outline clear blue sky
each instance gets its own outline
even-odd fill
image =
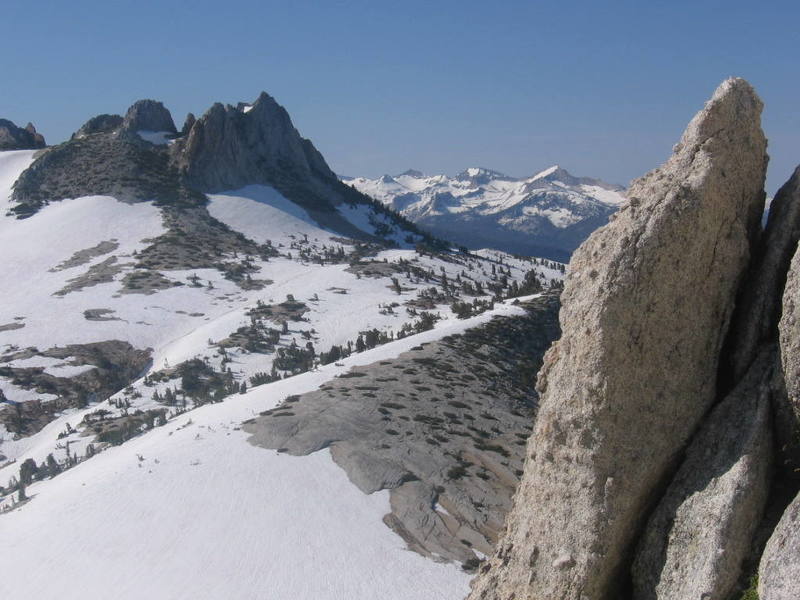
[[[686,124],[721,80],[732,74],[746,77],[766,102],[763,124],[769,138],[771,159],[768,192],[773,193],[800,160],[800,1],[606,1],[602,2],[472,1],[220,1],[4,0],[0,9],[3,27],[0,55],[0,116],[22,124],[32,120],[51,143],[63,140],[93,114],[122,113],[135,99],[151,97],[165,102],[180,127],[186,112],[203,113],[214,101],[233,102],[252,99],[265,89],[287,108],[300,132],[311,139],[338,173],[373,176],[416,168],[429,172],[455,173],[468,166],[485,166],[521,177],[557,162],[574,173],[624,183],[664,161]]]

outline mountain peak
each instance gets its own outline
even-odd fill
[[[559,175],[565,174],[571,177],[569,173],[558,165],[554,165],[534,175],[530,180],[546,179],[550,180],[557,179]]]
[[[493,180],[513,180],[510,177],[497,171],[481,167],[470,167],[455,176],[455,180],[470,181],[477,184],[483,184]]]

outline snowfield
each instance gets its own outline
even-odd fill
[[[209,195],[208,215],[261,246],[241,244],[246,250],[219,252],[214,268],[180,269],[171,254],[140,265],[140,257],[161,235],[179,236],[154,202],[125,203],[106,195],[53,201],[23,220],[10,215],[12,186],[35,155],[34,151],[0,152],[0,410],[0,597],[27,599],[250,599],[456,599],[465,596],[469,577],[458,565],[432,561],[406,549],[405,542],[381,521],[390,510],[388,491],[364,496],[325,451],[297,459],[250,445],[239,425],[291,395],[313,390],[353,366],[393,357],[418,344],[463,331],[495,316],[520,311],[509,301],[491,304],[492,299],[538,284],[549,286],[563,277],[563,265],[486,250],[472,254],[438,253],[415,245],[423,239],[369,204],[341,205],[338,213],[361,231],[394,241],[396,248],[360,244],[319,226],[305,211],[266,185]],[[136,365],[111,391],[97,392],[106,365]],[[44,468],[25,488],[27,499],[20,500],[22,468],[33,463]],[[189,384],[214,380],[224,382],[202,397],[188,393]],[[300,348],[312,359],[297,368],[278,361]],[[353,353],[325,364],[320,357],[335,346]],[[102,434],[131,425],[124,439],[100,439]],[[230,277],[224,266],[246,266],[247,279]],[[167,142],[164,132],[138,132],[153,144]],[[380,334],[379,345],[365,345],[361,337]],[[84,396],[68,396],[78,384],[88,386]],[[146,278],[156,278],[158,285],[147,288]]]
[[[325,451],[297,458],[249,445],[238,424],[279,403],[286,396],[310,391],[353,366],[391,358],[421,343],[464,331],[499,314],[514,314],[522,310],[508,303],[475,318],[441,325],[433,330],[390,343],[311,372],[257,388],[217,404],[206,405],[97,456],[52,479],[36,483],[27,488],[31,501],[0,517],[0,592],[4,597],[65,600],[112,597],[120,599],[312,598],[316,600],[401,599],[460,599],[467,594],[469,577],[458,565],[432,562],[406,549],[403,541],[381,522],[389,511],[388,492],[362,495]],[[30,576],[36,567],[46,569],[41,576]],[[63,429],[67,418],[48,429]]]

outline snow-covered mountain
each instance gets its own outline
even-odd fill
[[[342,178],[346,183],[389,206],[412,221],[438,235],[472,249],[490,247],[513,253],[531,256],[543,256],[562,261],[596,228],[606,223],[609,217],[624,201],[623,188],[590,178],[573,176],[561,167],[553,166],[528,178],[518,179],[488,169],[470,168],[453,177],[442,175],[427,176],[418,171],[410,170],[395,176],[385,175],[377,179],[359,178]]]
[[[163,104],[140,100],[124,115],[101,115],[87,121],[68,142],[45,149],[0,151],[0,504],[0,588],[8,597],[65,598],[100,597],[112,588],[116,598],[246,598],[274,589],[274,597],[355,598],[461,598],[467,579],[459,565],[437,563],[405,550],[410,545],[381,522],[389,507],[387,491],[365,496],[324,453],[296,459],[248,445],[241,423],[277,405],[287,397],[315,389],[354,366],[391,358],[420,344],[465,331],[497,316],[522,314],[512,299],[558,286],[564,266],[548,260],[517,258],[498,251],[457,252],[389,209],[338,181],[311,142],[300,137],[284,109],[265,93],[253,104],[217,105],[178,131]],[[482,431],[480,443],[488,447],[496,433]],[[38,567],[48,573],[32,582],[29,574]],[[74,584],[84,567],[95,574]],[[494,467],[508,480],[507,465]]]

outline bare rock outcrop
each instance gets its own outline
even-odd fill
[[[747,277],[748,283],[740,297],[732,325],[729,343],[728,377],[730,381],[737,381],[743,376],[749,365],[755,357],[759,343],[774,342],[787,278],[787,271],[800,239],[800,167],[798,167],[786,184],[782,186],[771,203],[769,218]]]
[[[123,117],[115,114],[101,114],[91,118],[72,135],[71,139],[79,139],[91,135],[99,133],[110,133],[119,128],[123,122]]]
[[[46,145],[44,137],[36,131],[35,127],[29,122],[25,128],[16,126],[12,121],[4,119],[0,119],[0,151],[13,150],[27,150],[44,148]]]
[[[774,348],[763,351],[746,376],[726,399],[716,406],[694,438],[683,463],[648,523],[638,546],[632,571],[633,577],[634,600],[683,600],[688,598],[725,600],[736,585],[743,561],[749,552],[751,540],[761,518],[767,498],[772,454],[772,437],[770,423],[770,382],[772,369],[776,362]]]
[[[798,495],[786,510],[769,540],[763,553],[758,572],[758,592],[760,600],[797,600],[800,596],[800,495]]]
[[[701,420],[714,401],[719,352],[729,323],[738,286],[747,266],[763,208],[767,144],[760,126],[761,102],[747,81],[732,78],[722,83],[704,109],[692,120],[668,163],[633,183],[628,193],[630,201],[610,224],[595,232],[574,254],[565,286],[561,313],[562,337],[548,352],[538,383],[542,405],[529,443],[525,472],[502,541],[473,584],[472,599],[519,599],[600,600],[613,597],[628,577],[625,573],[638,531]]]
[[[169,110],[164,107],[163,103],[154,100],[144,99],[136,102],[129,108],[124,118],[122,125],[122,130],[133,132],[142,131],[163,132],[178,133]]]
[[[203,115],[191,124],[185,136],[174,145],[175,164],[191,186],[206,193],[238,189],[251,184],[261,184],[274,186],[291,199],[301,204],[320,207],[329,206],[329,199],[337,194],[333,190],[339,187],[339,181],[311,142],[301,137],[285,109],[265,92],[251,105],[230,106],[216,103]]]
[[[426,556],[461,562],[467,570],[477,566],[479,553],[489,554],[499,535],[522,470],[526,441],[533,424],[535,395],[530,394],[530,382],[552,340],[558,336],[558,298],[550,292],[523,304],[527,314],[511,317],[498,317],[480,327],[413,349],[395,359],[355,369],[308,394],[287,398],[284,404],[243,424],[253,444],[300,456],[329,447],[333,460],[345,470],[350,480],[365,493],[390,489],[391,511],[383,521],[405,540],[409,548]]]

